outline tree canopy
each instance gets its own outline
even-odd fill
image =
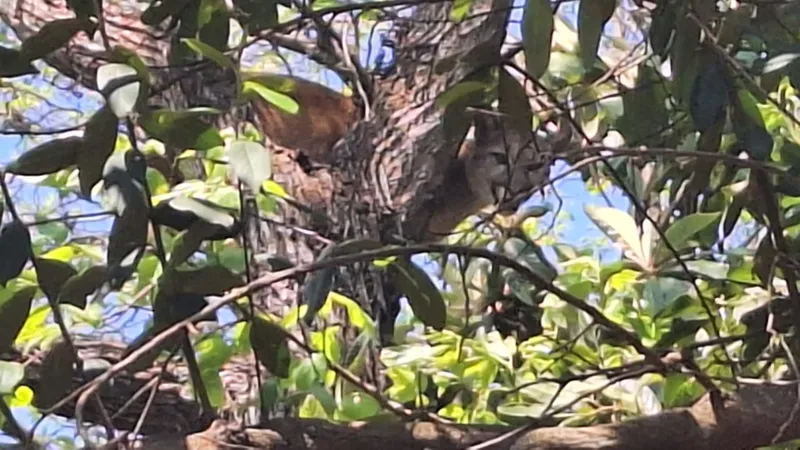
[[[628,449],[789,448],[800,437],[798,260],[793,251],[800,246],[800,3],[788,1],[617,0],[387,0],[374,2],[245,0],[63,1],[10,0],[0,5],[5,34],[0,51],[3,144],[20,150],[1,157],[0,188],[0,419],[5,437],[26,448],[119,447],[140,439],[145,448],[245,448]],[[423,219],[467,195],[446,184],[464,136],[486,143],[479,120],[486,112],[502,124],[503,139],[534,136],[536,163],[526,162],[524,196],[514,195],[467,218],[441,240],[419,239]],[[304,121],[286,121],[297,140],[325,130],[326,111],[294,94],[303,85],[287,74],[322,83],[348,95],[359,115],[323,164],[275,142],[264,107]],[[514,170],[516,151],[509,146],[501,164]]]

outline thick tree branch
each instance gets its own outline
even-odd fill
[[[663,450],[704,450],[715,449],[742,450],[768,445],[786,420],[797,397],[795,385],[747,385],[734,397],[727,399],[725,411],[716,415],[707,395],[690,408],[677,409],[654,416],[638,418],[622,423],[579,428],[549,427],[537,429],[515,439],[498,443],[490,448],[497,450]],[[508,429],[498,426],[443,425],[425,422],[407,423],[359,423],[336,425],[316,420],[283,419],[270,422],[259,428],[251,428],[241,431],[229,428],[221,421],[214,423],[208,430],[185,438],[177,436],[146,442],[145,450],[179,449],[196,450],[228,449],[232,445],[243,445],[266,450],[285,450],[313,448],[320,450],[372,450],[379,448],[386,450],[460,450],[498,436]],[[786,425],[785,439],[800,438],[800,420]]]

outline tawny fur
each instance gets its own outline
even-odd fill
[[[329,163],[330,150],[338,140],[346,134],[350,128],[358,119],[358,109],[352,99],[320,84],[299,78],[279,75],[261,75],[260,79],[265,80],[270,87],[294,99],[300,106],[296,114],[290,113],[260,98],[254,99],[253,104],[261,132],[272,140],[277,145],[298,150],[314,161],[321,163]]]
[[[456,158],[448,169],[443,182],[435,195],[428,225],[423,240],[435,240],[449,233],[465,218],[495,203],[507,192],[515,194],[528,191],[535,182],[536,170],[533,166],[537,159],[533,148],[529,145],[516,145],[518,157],[514,158],[512,173],[497,155],[502,154],[508,159],[509,153],[506,148],[507,139],[501,137],[503,126],[496,120],[477,120],[476,126],[480,123],[482,136],[480,148],[476,148],[475,140],[465,140]],[[261,99],[254,100],[260,131],[278,145],[298,150],[317,163],[330,164],[331,149],[350,129],[359,119],[357,107],[351,98],[319,84],[298,78],[278,75],[261,75],[260,80],[266,80],[267,85],[293,98],[301,106],[296,114],[289,113]]]

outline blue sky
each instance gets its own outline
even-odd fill
[[[562,203],[563,212],[571,217],[562,233],[563,240],[568,243],[581,244],[598,238],[602,235],[587,218],[583,210],[585,205],[607,205],[602,197],[589,194],[579,176],[576,174],[558,182],[555,188]],[[6,164],[32,144],[30,140],[22,140],[18,136],[6,135],[0,137],[0,165]],[[54,99],[57,104],[90,113],[98,107],[97,97],[92,95],[75,96],[68,93],[58,93]],[[34,206],[53,193],[52,189],[25,185],[18,193],[18,204]],[[82,223],[82,229],[86,231],[107,231],[110,227],[110,220]],[[533,203],[547,202],[556,207],[559,201],[552,188],[543,200],[539,194],[529,201]],[[628,203],[618,191],[607,193],[614,206],[623,209],[627,208]],[[82,202],[71,208],[86,212],[99,210],[99,205],[87,202]],[[71,122],[64,122],[64,116],[47,119],[55,127],[76,124],[73,117]],[[138,320],[138,324],[129,326],[126,333],[130,336],[138,334],[144,322]],[[565,164],[558,164],[551,173],[556,174],[566,169]],[[373,58],[379,45],[376,35],[371,57]],[[512,25],[511,34],[519,37],[518,25]],[[521,10],[517,9],[513,14],[518,21],[521,14]],[[548,223],[552,218],[552,214],[548,214],[543,220]],[[367,60],[366,45],[363,49],[363,60]],[[521,6],[524,2],[520,0],[515,0],[516,6]],[[298,67],[297,73],[303,75],[303,67]],[[324,79],[334,81],[335,77],[325,76]],[[20,187],[21,183],[14,183],[14,187]],[[319,79],[316,75],[308,77]],[[39,81],[37,85],[44,86]],[[574,14],[567,14],[574,18]],[[333,81],[333,85],[340,84]]]

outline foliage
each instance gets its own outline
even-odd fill
[[[174,324],[193,323],[192,342],[200,377],[189,381],[216,408],[226,406],[221,370],[234,359],[254,354],[269,372],[259,389],[262,412],[290,406],[297,416],[341,421],[374,420],[386,414],[384,399],[461,423],[522,424],[534,416],[566,425],[604,423],[692,404],[704,391],[708,378],[727,391],[737,377],[775,379],[793,374],[783,344],[797,339],[792,320],[776,321],[770,335],[764,306],[780,294],[796,301],[800,220],[800,120],[800,71],[794,39],[772,15],[748,3],[722,2],[724,9],[709,11],[685,1],[660,2],[642,33],[648,54],[625,36],[609,36],[609,24],[620,24],[631,14],[612,1],[580,0],[575,31],[543,0],[526,0],[522,14],[520,61],[494,71],[491,81],[464,80],[435,99],[438,107],[450,107],[468,96],[498,91],[502,111],[532,128],[554,113],[520,105],[520,97],[547,89],[554,103],[568,106],[571,121],[593,145],[566,157],[585,182],[601,193],[623,192],[630,207],[584,205],[583,213],[618,253],[612,262],[600,256],[601,246],[569,242],[549,224],[558,214],[537,203],[510,216],[462,223],[444,247],[429,246],[425,266],[407,251],[365,238],[331,244],[317,257],[315,271],[271,254],[274,272],[305,276],[298,302],[282,317],[253,308],[241,287],[247,285],[242,237],[243,208],[240,181],[256,197],[259,213],[268,217],[288,195],[271,179],[273,160],[256,133],[220,131],[208,120],[225,112],[205,106],[176,111],[147,107],[151,70],[133,49],[115,49],[115,61],[101,67],[96,78],[103,105],[88,114],[80,136],[59,136],[38,142],[4,167],[2,183],[5,207],[0,242],[0,344],[6,349],[53,349],[42,364],[48,382],[30,392],[20,363],[0,362],[1,393],[6,404],[41,413],[69,391],[74,347],[62,331],[80,327],[94,335],[110,328],[115,316],[137,309],[150,312],[147,327],[128,347],[128,355]],[[174,63],[207,60],[235,72],[237,103],[257,96],[292,115],[304,107],[264,80],[243,76],[230,41],[229,18],[235,19],[250,40],[282,20],[277,2],[234,1],[234,11],[219,1],[153,1],[140,18],[148,26],[168,21],[182,38],[172,42]],[[336,283],[341,260],[361,262],[389,278],[405,298],[395,331],[395,345],[381,350],[388,386],[374,396],[347,376],[368,377],[371,349],[378,344],[377,325],[362,303],[343,294]],[[39,60],[67,44],[77,33],[96,33],[95,6],[72,1],[76,18],[53,21],[15,48],[0,49],[0,74],[6,79],[34,73]],[[55,208],[29,208],[5,185],[12,177],[26,186],[47,186],[63,204],[76,198],[101,203],[113,220],[90,241],[73,227],[82,217],[61,218]],[[199,155],[206,177],[172,185],[149,161],[166,155],[165,147],[182,159]],[[694,360],[683,372],[642,365],[643,349],[657,354],[678,348]],[[166,341],[140,358],[136,368],[171,358],[176,342]],[[228,303],[217,313],[208,313],[207,296],[227,296]],[[464,20],[472,2],[455,1],[450,19]],[[145,131],[148,142],[130,142],[136,126]],[[800,10],[787,8],[786,16],[797,24]],[[588,311],[595,311],[608,321],[600,324]]]

